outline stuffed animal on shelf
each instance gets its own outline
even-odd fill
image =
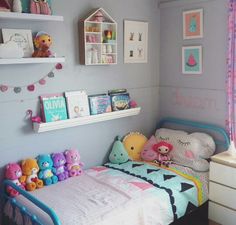
[[[5,173],[5,178],[12,181],[15,184],[20,187],[24,190],[25,190],[24,184],[19,181],[21,180],[19,180],[22,175],[22,171],[20,167],[17,163],[10,163],[6,166]],[[15,197],[19,195],[19,192],[18,192],[14,189],[12,187],[8,186],[7,188],[7,192],[11,197]]]
[[[10,12],[11,11],[11,7],[8,1],[9,0],[0,0],[0,13],[2,11],[6,12]]]
[[[79,150],[73,149],[69,149],[71,150],[66,150],[64,154],[66,159],[66,163],[67,169],[69,173],[69,176],[72,177],[77,176],[82,174],[82,168],[84,165],[84,163],[80,162],[80,155],[78,151]]]
[[[46,155],[39,155],[37,158],[37,160],[39,167],[40,170],[38,175],[40,179],[42,179],[44,183],[44,185],[49,185],[54,184],[58,182],[58,178],[55,174],[57,169],[53,168],[53,162],[51,157],[52,156],[44,154]]]
[[[137,161],[140,161],[141,159],[141,152],[144,146],[147,141],[147,138],[142,134],[138,132],[132,132],[130,133],[124,137],[123,142],[124,145],[129,155],[130,159]]]
[[[167,166],[168,167],[172,162],[169,154],[173,149],[173,145],[167,142],[163,141],[162,141],[158,143],[153,146],[153,150],[157,152],[158,154],[157,162],[158,162],[160,166],[163,165]]]
[[[57,176],[59,181],[61,181],[66,180],[69,176],[69,174],[65,165],[66,164],[66,160],[64,154],[62,153],[55,153],[51,155],[53,162],[53,167],[54,167],[56,171],[55,170],[55,175]]]
[[[23,160],[21,164],[23,174],[21,178],[20,179],[21,181],[26,183],[26,190],[30,191],[34,191],[36,189],[41,188],[45,185],[43,185],[43,181],[38,178],[39,167],[36,160],[34,159],[25,159],[27,160]]]
[[[116,140],[113,145],[112,150],[109,156],[109,159],[111,163],[115,164],[119,164],[124,163],[128,161],[129,161],[129,156],[125,148],[123,142],[122,144],[121,139],[118,135],[116,138]]]
[[[34,14],[38,14],[51,15],[52,13],[49,5],[47,0],[31,0],[30,5],[30,13]]]
[[[50,47],[52,44],[52,37],[48,34],[44,32],[41,31],[37,33],[34,39],[34,44],[36,49],[32,55],[32,57],[52,57],[52,52],[50,51]]]

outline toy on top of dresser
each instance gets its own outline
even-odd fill
[[[22,171],[20,166],[16,163],[8,163],[5,169],[5,178],[8,180],[10,180],[15,184],[20,187],[24,190],[25,190],[24,183],[21,182],[20,179],[22,175]],[[7,188],[7,192],[11,197],[15,197],[20,194],[18,192],[14,189],[12,187],[8,186]]]
[[[37,157],[37,161],[40,169],[39,174],[39,178],[42,179],[45,185],[49,185],[54,184],[58,182],[58,177],[54,174],[56,174],[56,170],[57,169],[53,168],[53,162],[51,157],[52,156],[44,154],[46,155],[40,155]]]
[[[60,181],[66,180],[69,176],[69,174],[66,165],[65,167],[66,161],[66,159],[63,153],[54,153],[51,155],[53,162],[53,166],[55,169],[55,174],[58,178],[59,182]]]
[[[72,177],[76,176],[81,175],[83,171],[82,168],[84,165],[84,163],[80,161],[80,155],[78,151],[79,150],[73,149],[69,149],[71,150],[67,150],[63,153],[65,154],[66,162],[67,169],[69,173],[69,176]]]

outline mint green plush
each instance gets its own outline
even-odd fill
[[[110,162],[114,164],[119,164],[127,162],[129,159],[128,153],[127,152],[122,142],[121,143],[121,138],[119,137],[115,138],[117,139],[114,143],[112,149],[111,154],[110,152],[109,158]]]

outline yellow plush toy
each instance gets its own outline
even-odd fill
[[[130,133],[124,137],[123,142],[124,146],[127,151],[130,158],[135,161],[140,161],[141,159],[141,152],[144,146],[148,139],[142,134],[138,132],[132,132]]]
[[[43,181],[39,179],[38,178],[37,174],[39,170],[39,168],[36,160],[34,159],[27,159],[22,161],[21,166],[23,174],[23,176],[19,179],[23,182],[26,183],[26,190],[31,191],[36,190],[34,189],[39,188],[43,187]]]

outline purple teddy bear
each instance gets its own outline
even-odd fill
[[[52,153],[53,167],[54,167],[56,172],[55,173],[58,178],[59,182],[60,181],[66,180],[69,176],[69,174],[65,165],[66,161],[65,157],[63,153],[54,153],[53,155]]]

